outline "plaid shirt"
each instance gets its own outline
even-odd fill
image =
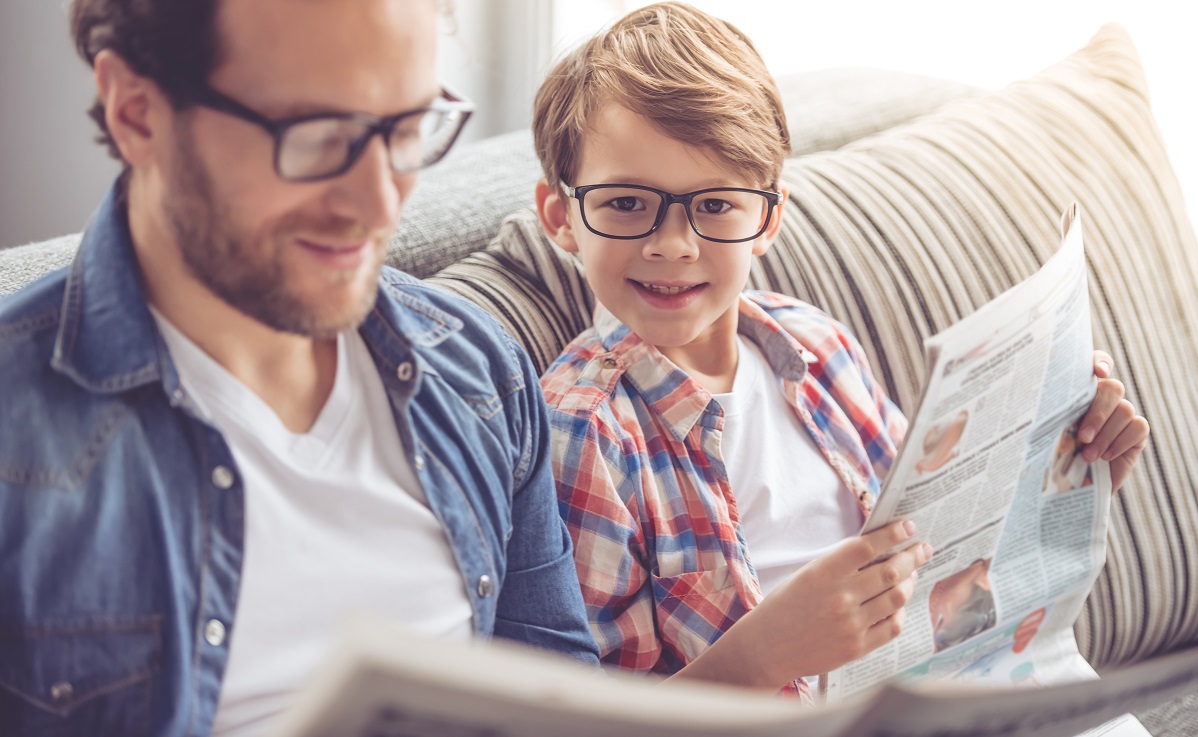
[[[671,674],[691,662],[763,598],[740,527],[737,507],[719,451],[724,412],[709,392],[600,306],[594,327],[573,340],[541,379],[551,417],[552,455],[561,511],[573,539],[577,569],[592,628],[604,662],[629,669]],[[745,292],[740,299],[739,332],[759,346],[778,378],[785,397],[864,514],[868,513],[906,428],[906,420],[873,379],[860,346],[844,327],[810,305],[774,293]]]

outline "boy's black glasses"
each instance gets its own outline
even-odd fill
[[[274,169],[282,179],[294,182],[309,182],[336,177],[352,167],[374,135],[381,135],[388,149],[391,166],[396,173],[412,172],[435,163],[447,153],[473,111],[473,104],[442,88],[441,95],[427,107],[381,118],[370,114],[354,112],[314,114],[273,120],[205,85],[190,97],[191,102],[244,120],[264,128],[274,139]]]
[[[622,184],[602,184],[573,187],[562,182],[565,194],[579,201],[584,224],[593,233],[608,238],[629,240],[643,238],[655,232],[664,220],[670,206],[675,203],[684,205],[690,225],[697,234],[707,240],[722,243],[734,243],[752,240],[762,235],[770,223],[773,211],[781,197],[781,193],[743,188],[709,188],[682,194],[674,194],[646,186]]]

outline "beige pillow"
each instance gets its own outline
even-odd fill
[[[1198,246],[1149,106],[1145,78],[1132,44],[1121,28],[1107,25],[1085,47],[1044,72],[994,93],[957,100],[924,117],[836,150],[791,159],[783,172],[791,193],[778,243],[754,268],[750,285],[795,295],[821,307],[848,324],[863,343],[876,372],[900,407],[912,408],[923,372],[922,339],[977,307],[1033,271],[1056,248],[1059,213],[1072,201],[1080,202],[1085,219],[1096,345],[1110,351],[1130,397],[1153,424],[1152,440],[1131,480],[1115,500],[1108,563],[1076,628],[1080,646],[1095,665],[1118,664],[1198,639],[1198,452],[1198,296]],[[531,211],[512,215],[490,247],[432,278],[490,309],[528,348],[541,368],[588,322],[593,303],[574,260],[557,252],[540,233]]]

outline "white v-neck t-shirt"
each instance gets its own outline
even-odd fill
[[[213,733],[218,737],[244,737],[263,734],[289,702],[293,691],[311,677],[328,653],[330,638],[339,622],[350,612],[367,611],[386,616],[428,636],[469,637],[473,615],[463,579],[441,525],[433,513],[405,456],[382,380],[365,343],[355,330],[341,334],[337,341],[337,370],[332,392],[313,426],[305,434],[288,431],[271,407],[159,315],[155,314],[185,391],[228,442],[244,483],[246,510],[244,559],[236,615],[225,642],[231,648]]]
[[[732,392],[713,395],[724,410],[725,419],[720,452],[740,516],[741,529],[764,594],[768,594],[798,569],[860,531],[863,520],[855,502],[785,398],[779,381],[758,346],[738,335],[739,359]]]

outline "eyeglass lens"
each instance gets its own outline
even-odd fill
[[[365,140],[374,131],[367,123],[349,118],[331,117],[302,121],[288,127],[280,138],[277,165],[280,175],[288,179],[310,179],[346,170],[364,149]],[[435,162],[446,153],[465,117],[459,111],[434,109],[399,119],[389,134],[388,142],[392,167],[399,172],[413,171]]]
[[[731,241],[749,239],[760,234],[769,210],[769,200],[761,193],[732,190],[710,190],[694,196],[689,205],[689,216],[691,224],[698,234],[708,238]],[[652,191],[633,188],[617,187],[598,187],[586,192],[583,203],[583,213],[589,226],[603,236],[633,238],[647,235],[653,228],[664,200],[661,194]]]

